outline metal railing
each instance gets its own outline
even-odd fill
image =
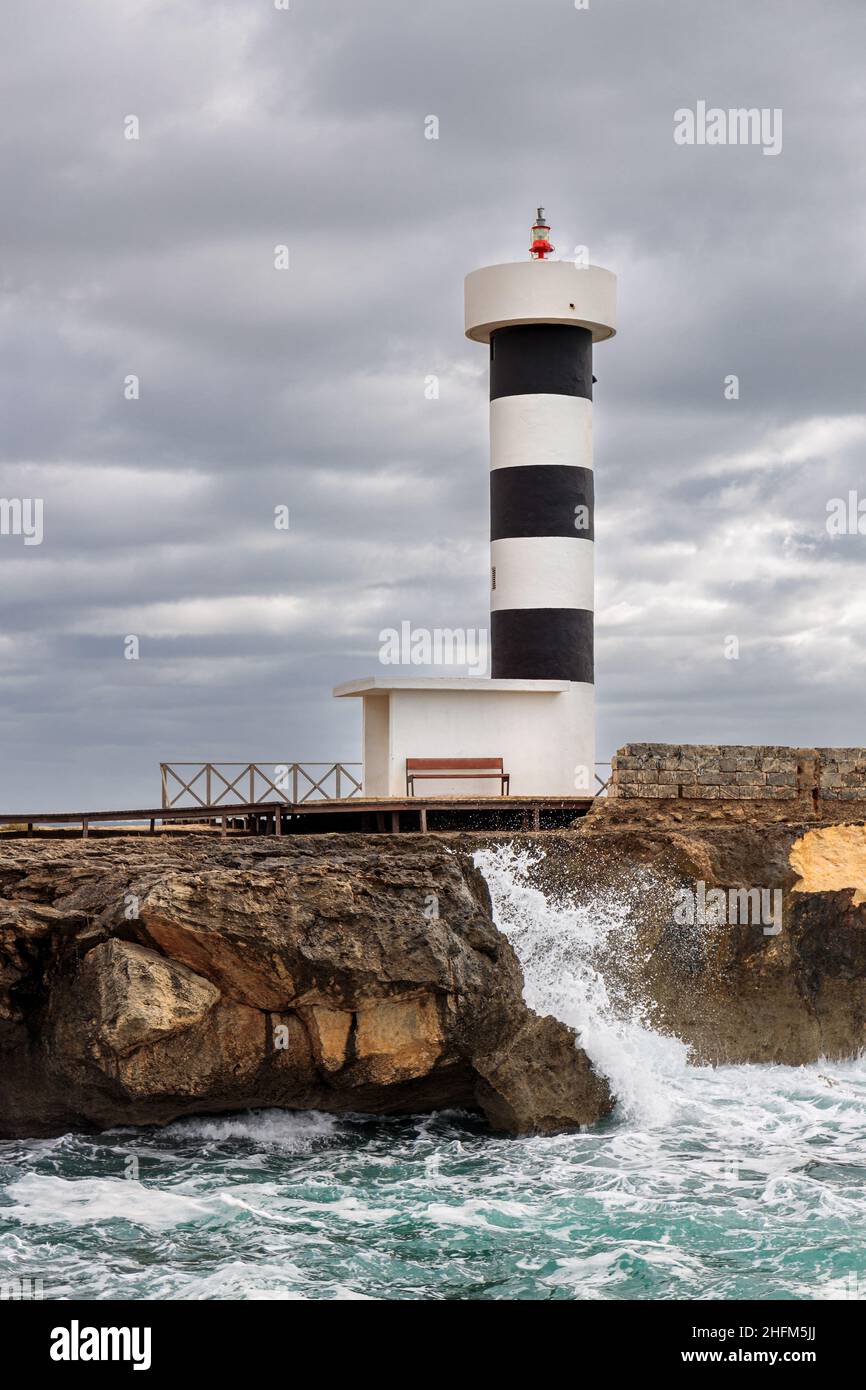
[[[181,762],[177,763],[161,763],[162,806],[169,809],[179,803],[209,808],[240,803],[247,805],[270,804],[277,800],[298,805],[311,800],[346,800],[355,796],[362,790],[361,763],[305,763]]]
[[[612,767],[611,762],[609,759],[607,762],[595,762],[595,780],[599,787],[591,793],[595,797],[607,796],[608,792],[607,790],[612,777]],[[599,775],[599,768],[603,769],[602,775]]]
[[[276,835],[282,835],[282,812],[286,803],[258,801],[255,805],[228,803],[218,815],[212,809],[203,813],[198,806],[168,807],[126,810],[94,810],[79,812],[0,813],[0,832],[24,832],[28,835],[34,834],[37,827],[55,831],[80,826],[82,838],[87,838],[92,827],[99,826],[104,830],[126,833],[118,828],[133,822],[148,821],[150,834],[155,834],[158,822],[161,832],[172,826],[189,825],[195,830],[210,829],[218,825],[223,836],[227,835],[232,822],[247,821],[247,830],[253,825],[271,824]]]
[[[180,805],[208,808],[238,804],[253,805],[278,801],[295,804],[324,800],[348,800],[362,792],[361,763],[344,763],[181,762],[161,763],[162,807],[170,808]],[[611,774],[611,762],[597,762],[594,775],[597,786],[586,794],[591,797],[606,796]]]

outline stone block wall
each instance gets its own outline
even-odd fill
[[[799,748],[759,745],[697,745],[629,744],[620,749],[612,760],[612,776],[607,795],[614,797],[695,799],[700,800],[807,800],[866,801],[866,748]]]

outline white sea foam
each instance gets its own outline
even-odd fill
[[[525,1203],[502,1201],[495,1202],[481,1199],[470,1199],[459,1204],[431,1203],[425,1208],[423,1215],[429,1220],[437,1224],[485,1228],[492,1226],[504,1227],[517,1225],[534,1214],[531,1206]]]
[[[12,1206],[6,1213],[24,1224],[56,1224],[86,1225],[116,1220],[153,1228],[162,1228],[197,1219],[208,1214],[209,1204],[184,1193],[145,1186],[138,1181],[116,1178],[67,1178],[31,1173],[11,1183],[6,1190]]]
[[[248,1140],[258,1146],[271,1147],[295,1153],[304,1152],[333,1138],[338,1131],[339,1122],[336,1117],[316,1112],[300,1112],[281,1110],[263,1110],[214,1118],[185,1118],[177,1121],[166,1129],[180,1138],[194,1138],[213,1143],[235,1140]]]
[[[280,1263],[231,1261],[224,1264],[206,1276],[186,1280],[179,1296],[188,1300],[304,1301],[308,1296],[304,1289],[303,1271],[288,1259]]]

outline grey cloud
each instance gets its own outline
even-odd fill
[[[374,671],[380,627],[398,624],[479,626],[488,620],[485,353],[462,337],[462,274],[479,264],[523,256],[535,203],[546,204],[562,254],[583,243],[621,277],[620,334],[598,350],[596,428],[600,757],[635,737],[860,743],[863,538],[826,536],[826,499],[866,485],[857,419],[863,411],[863,7],[854,0],[701,6],[686,0],[596,0],[582,13],[565,0],[294,1],[288,14],[238,1],[67,5],[52,10],[13,0],[0,15],[7,97],[0,161],[5,198],[0,351],[4,418],[0,494],[45,497],[46,542],[25,553],[14,538],[0,538],[0,685],[4,807],[150,802],[161,756],[353,757],[360,745],[355,703],[330,701],[331,684]],[[680,148],[672,142],[673,111],[696,102],[784,108],[784,152],[774,160],[751,148]],[[141,661],[123,661],[121,639],[133,618],[143,621]],[[277,502],[292,507],[292,533],[277,538],[270,520]],[[723,659],[724,634],[741,634],[740,661]],[[126,374],[141,375],[141,401],[123,401]],[[141,116],[141,141],[123,141],[122,119]],[[273,247],[290,245],[292,270],[273,270]],[[740,401],[722,399],[726,374],[740,375]],[[423,118],[439,115],[440,140],[423,140]],[[440,400],[423,399],[427,374],[440,375]]]

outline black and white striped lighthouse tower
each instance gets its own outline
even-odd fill
[[[528,260],[486,267],[470,273],[465,280],[466,335],[490,346],[491,674],[494,679],[566,681],[575,685],[575,727],[569,750],[579,764],[594,762],[593,639],[594,589],[594,545],[592,428],[593,345],[615,333],[616,279],[607,269],[551,258],[550,229],[539,207]]]

